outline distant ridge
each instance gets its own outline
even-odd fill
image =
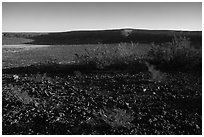
[[[190,31],[168,30],[152,30],[140,29],[126,28],[122,28],[124,29],[120,29],[98,30],[85,30],[77,31],[55,32],[13,32],[15,33],[9,32],[3,32],[3,44],[6,44],[6,39],[10,38],[14,38],[29,39],[33,41],[26,42],[24,42],[28,44],[53,45],[61,45],[80,44],[96,44],[100,43],[107,44],[125,42],[129,42],[150,43],[152,42],[157,43],[162,43],[166,42],[171,41],[174,35],[183,35],[189,38],[193,44],[202,44],[202,31]]]
[[[123,28],[121,29],[103,29],[99,30],[101,29],[97,30],[73,30],[57,31],[8,31],[8,32],[6,31],[2,32],[3,34],[6,33],[60,33],[75,32],[90,32],[105,31],[114,31],[118,30],[117,31],[123,30],[127,30],[142,31],[164,31],[169,32],[167,31],[172,32],[201,32],[203,31],[188,30],[172,30],[174,29],[170,30],[164,30],[166,29],[162,30],[161,28],[161,30],[145,29],[141,29],[127,28]]]

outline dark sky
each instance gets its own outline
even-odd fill
[[[178,30],[202,30],[202,3],[200,2],[194,3],[190,2],[180,3],[177,2],[173,3],[160,3],[156,2],[150,3],[151,2],[141,3],[137,2],[131,3],[124,3],[120,2],[116,3],[92,3],[88,2],[86,3],[54,2],[55,3],[47,2],[44,3],[40,2],[33,3],[29,2],[3,2],[2,7],[2,19],[3,31],[51,31],[86,30],[106,29],[123,28],[158,29],[172,30],[170,29]]]

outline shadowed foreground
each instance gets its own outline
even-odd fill
[[[108,73],[104,71],[101,74],[100,71],[91,72],[91,70],[87,71],[84,68],[78,69],[72,66],[74,71],[66,71],[61,75],[62,70],[48,66],[46,67],[32,66],[27,68],[15,68],[3,70],[3,93],[2,102],[3,134],[52,134],[56,135],[63,134],[75,134],[79,135],[84,134],[124,134],[164,134],[202,134],[202,80],[201,75],[194,73],[184,73],[178,72],[170,73],[165,73],[165,80],[161,81],[154,81],[150,73],[146,71],[134,73],[126,72],[120,72],[113,71]]]

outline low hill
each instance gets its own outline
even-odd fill
[[[80,44],[96,44],[100,43],[107,44],[113,43],[128,42],[151,43],[151,42],[158,43],[162,43],[171,41],[171,40],[174,36],[175,35],[183,35],[189,38],[192,43],[196,45],[202,45],[202,32],[200,31],[184,31],[162,30],[151,30],[129,29],[115,29],[113,30],[106,30],[84,31],[71,31],[67,32],[47,33],[26,33],[28,32],[22,33],[3,33],[3,45],[8,44],[17,44],[23,43],[41,45],[45,44],[48,45],[59,45]],[[8,38],[11,38],[15,39],[13,43],[11,39],[10,39],[8,43]],[[18,42],[17,38],[21,40],[20,43]],[[27,40],[25,39],[29,39],[29,41]]]

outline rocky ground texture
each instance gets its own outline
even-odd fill
[[[162,81],[151,81],[151,75],[147,72],[141,72],[136,74],[132,74],[124,72],[118,73],[94,73],[84,74],[76,70],[73,74],[65,74],[61,75],[51,74],[3,74],[2,85],[2,129],[3,134],[76,134],[90,134],[94,135],[101,134],[121,134],[125,135],[136,134],[184,134],[202,134],[202,76],[192,73],[184,73],[178,72],[170,73],[165,73],[165,79]]]

